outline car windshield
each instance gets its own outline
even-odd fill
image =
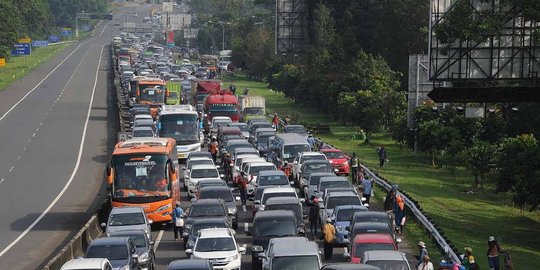
[[[255,233],[254,235],[258,237],[275,237],[292,236],[296,235],[296,231],[297,229],[293,220],[258,220],[254,225]]]
[[[333,209],[338,206],[347,205],[362,205],[358,196],[350,196],[338,197],[332,196],[328,198],[326,208],[329,209]]]
[[[366,210],[355,208],[357,209],[352,209],[348,208],[350,209],[340,209],[338,213],[337,214],[336,221],[351,221],[354,213],[357,212],[364,211]]]
[[[159,124],[160,128],[159,131],[160,137],[167,137],[172,138],[176,140],[178,144],[184,144],[195,143],[199,141],[198,116],[197,114],[187,113],[185,114],[167,114],[160,116],[159,120]]]
[[[360,222],[358,221],[367,222],[386,223],[388,223],[388,217],[384,216],[367,216],[361,215],[363,216],[358,216],[355,218],[355,222]]]
[[[153,131],[150,129],[138,129],[133,131],[133,137],[153,137],[154,135]]]
[[[145,224],[145,218],[143,214],[141,213],[117,213],[119,214],[114,214],[110,216],[109,221],[109,226],[123,226],[136,225]]]
[[[244,131],[249,131],[249,126],[247,125],[233,125],[240,128],[240,130],[246,132]]]
[[[366,262],[366,264],[378,267],[381,269],[390,270],[409,270],[409,268],[406,262],[402,261],[394,261],[381,260],[377,261],[370,261]]]
[[[344,153],[342,152],[323,152],[324,155],[329,159],[345,159],[346,157]]]
[[[258,183],[259,186],[270,185],[289,185],[289,183],[288,179],[286,175],[267,175],[265,176],[259,176]]]
[[[310,185],[316,185],[318,186],[320,182],[320,179],[325,176],[332,176],[330,175],[317,175],[315,176],[311,175],[310,178]]]
[[[192,234],[195,235],[202,229],[213,228],[227,228],[227,226],[224,222],[220,221],[221,222],[202,223],[203,222],[195,223],[193,225],[191,231]]]
[[[213,161],[209,159],[201,159],[199,160],[189,160],[188,169],[191,170],[191,168],[195,165],[214,165]]]
[[[223,112],[236,113],[237,111],[237,109],[236,104],[211,104],[209,107],[209,111],[212,113],[216,112],[223,113]]]
[[[365,251],[378,250],[394,250],[394,246],[392,244],[388,243],[356,243],[355,246],[354,257],[360,258],[364,258],[363,257]]]
[[[323,155],[304,155],[306,156],[302,156],[302,162],[304,162],[310,160],[326,160],[325,156]]]
[[[296,194],[293,192],[277,192],[273,193],[269,193],[263,194],[262,202],[260,203],[265,204],[266,202],[269,198],[278,197],[292,197],[296,198]]]
[[[263,108],[251,107],[250,108],[246,108],[244,109],[244,113],[248,115],[264,115],[264,110]]]
[[[116,198],[135,197],[162,196],[168,196],[169,184],[166,175],[166,169],[167,159],[166,155],[150,155],[138,154],[136,155],[128,155],[114,156],[112,161],[115,175],[113,189],[113,194]]]
[[[216,119],[213,123],[213,124],[215,127],[220,126],[225,126],[230,123],[233,122],[229,119]]]
[[[86,258],[106,258],[110,260],[127,260],[128,256],[128,251],[126,245],[96,245],[89,247],[86,254]]]
[[[204,190],[204,189],[199,191],[199,198],[202,199],[215,198],[222,199],[226,202],[230,202],[234,201],[233,197],[232,192],[225,190]]]
[[[164,91],[165,86],[160,85],[153,87],[149,88],[145,88],[140,91],[140,94],[139,101],[145,101],[153,103],[164,103],[165,93],[165,89]]]
[[[213,168],[211,169],[192,169],[191,172],[191,177],[192,179],[197,178],[219,178],[219,175],[217,170]]]
[[[196,204],[191,207],[189,214],[190,217],[209,216],[226,216],[226,214],[225,210],[222,205],[218,204],[202,204],[198,205]]]
[[[294,126],[296,127],[285,127],[284,133],[294,133],[303,134],[307,134],[307,130],[303,127],[298,127]]]
[[[220,238],[200,238],[198,239],[195,247],[195,251],[198,252],[204,252],[225,251],[229,251],[236,250],[236,247],[234,242],[232,238],[228,237],[224,237]]]
[[[129,237],[131,241],[135,244],[136,247],[146,247],[146,239],[144,234],[138,234],[122,235],[118,234],[120,235],[113,235],[116,236],[122,236]]]
[[[332,172],[333,169],[329,163],[325,162],[326,163],[319,163],[309,164],[305,164],[305,165],[302,171],[305,175],[305,173],[324,172]]]
[[[307,152],[311,151],[309,144],[305,143],[307,144],[288,145],[284,146],[283,151],[283,158],[287,160],[285,161],[291,162],[297,154],[297,153],[302,152]]]
[[[320,181],[319,188],[322,192],[323,191],[327,188],[335,188],[350,187],[350,183],[347,181],[322,181],[321,183]]]
[[[266,209],[267,210],[291,210],[295,215],[298,220],[302,220],[303,218],[301,209],[300,204],[296,203],[294,204],[282,204],[268,205]]]
[[[264,166],[255,166],[251,167],[249,171],[249,175],[254,176],[258,176],[258,175],[260,171],[271,170],[275,170],[276,168],[272,165],[266,165]]]
[[[270,134],[266,135],[265,133],[264,135],[260,135],[257,139],[257,142],[260,146],[261,144],[265,144],[267,143],[269,138],[275,135]]]
[[[311,256],[296,256],[274,257],[272,260],[272,269],[289,270],[294,270],[315,269],[320,269],[319,261],[318,257],[314,255]]]

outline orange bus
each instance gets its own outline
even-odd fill
[[[149,105],[151,108],[151,115],[156,119],[159,108],[165,103],[165,97],[168,96],[166,88],[166,82],[160,79],[154,78],[145,78],[147,79],[142,79],[137,82],[136,97],[137,103]]]
[[[155,222],[168,222],[172,220],[171,214],[180,199],[178,173],[179,167],[175,140],[170,138],[134,138],[116,144],[107,170],[108,182],[110,186],[112,207],[135,206],[143,207],[149,219]]]

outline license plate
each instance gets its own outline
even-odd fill
[[[186,158],[187,156],[187,154],[183,153],[179,153],[178,156],[178,158]]]

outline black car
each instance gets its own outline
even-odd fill
[[[299,172],[298,179],[298,185],[300,189],[301,196],[304,196],[304,188],[310,185],[309,184],[308,180],[311,173],[323,173],[321,172],[332,173],[334,170],[329,161],[325,160],[308,160],[303,162]]]
[[[303,209],[301,200],[293,197],[274,197],[268,199],[265,204],[265,211],[272,210],[291,210],[295,215],[297,220],[298,230],[299,234],[305,234],[305,227]]]
[[[198,236],[198,232],[202,229],[211,228],[231,228],[232,225],[229,223],[228,219],[224,218],[197,218],[193,223],[190,230],[188,232],[184,232],[182,235],[184,242],[184,247],[187,251],[187,249],[192,249]]]
[[[233,195],[231,188],[227,186],[207,186],[199,189],[198,192],[198,199],[210,199],[215,198],[223,200],[226,206],[227,206],[228,214],[232,216],[232,223],[233,229],[238,229],[238,216],[236,204],[236,199]]]
[[[155,263],[154,242],[149,239],[147,234],[142,230],[125,230],[121,231],[117,231],[112,233],[109,237],[129,237],[134,244],[137,250],[138,260],[138,264],[144,269],[155,269]]]
[[[134,243],[130,239],[130,237],[109,237],[105,238],[99,238],[92,241],[86,251],[85,258],[107,258],[115,269],[139,269],[137,249]]]
[[[195,219],[207,217],[218,217],[227,218],[232,225],[232,217],[228,213],[228,209],[223,200],[219,199],[198,199],[193,202],[191,206],[184,215],[185,217],[184,228],[183,232],[187,232],[190,230],[193,223]]]
[[[183,260],[177,260],[170,262],[167,268],[167,270],[212,270],[213,268],[212,262],[210,260],[202,259],[187,259]]]
[[[257,182],[258,180],[258,187],[265,186],[286,186],[290,185],[290,184],[289,180],[284,171],[278,170],[266,170],[264,171],[260,171],[258,177]]]
[[[260,265],[260,261],[258,261],[258,254],[263,252],[267,249],[270,239],[291,236],[298,236],[298,226],[296,217],[292,211],[288,210],[271,210],[267,211],[261,211],[256,214],[253,221],[253,226],[252,231],[248,233],[253,236],[252,249],[252,261],[255,267]]]

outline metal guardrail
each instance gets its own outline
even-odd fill
[[[437,245],[447,254],[448,258],[455,262],[459,262],[461,261],[456,251],[452,249],[446,240],[441,234],[438,230],[431,222],[422,212],[418,207],[416,203],[411,200],[408,196],[400,192],[402,197],[404,201],[407,206],[417,219],[428,232],[432,238],[436,241]],[[387,191],[390,191],[393,185],[387,181],[381,178],[373,171],[363,164],[361,165],[365,170],[368,175],[375,181],[375,183]],[[335,148],[330,145],[325,143],[319,138],[315,138],[315,143],[318,147],[329,148]]]

